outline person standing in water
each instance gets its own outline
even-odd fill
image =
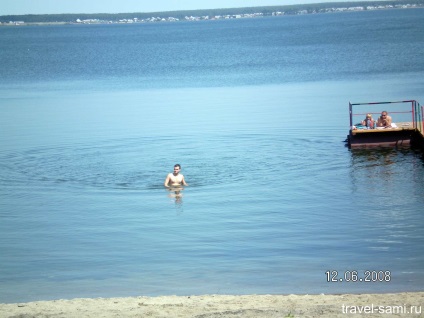
[[[184,186],[188,186],[183,175],[183,174],[180,173],[181,169],[181,168],[180,164],[175,164],[173,173],[169,173],[166,178],[164,184],[164,186],[168,188],[171,187],[178,187],[184,185]]]

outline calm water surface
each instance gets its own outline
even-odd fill
[[[223,294],[380,292],[419,291],[424,284],[424,160],[421,152],[410,149],[380,149],[348,150],[343,142],[348,132],[348,101],[360,102],[415,99],[424,103],[424,62],[420,51],[424,45],[422,9],[207,22],[165,24],[0,28],[0,61],[1,65],[0,102],[0,302],[16,302],[56,298],[218,293]],[[337,270],[342,278],[346,271],[357,271],[362,278],[366,270],[390,271],[390,282],[327,282],[326,271]],[[163,188],[163,180],[178,162],[190,186],[184,189],[181,199]]]

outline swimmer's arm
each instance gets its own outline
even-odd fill
[[[182,178],[182,183],[184,186],[188,186],[188,185],[185,180],[184,175]]]
[[[170,186],[168,186],[170,179],[170,174],[168,174],[165,180],[164,185],[164,186],[168,188]]]

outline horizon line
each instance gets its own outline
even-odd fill
[[[347,2],[340,1],[326,2],[319,2],[296,4],[275,5],[259,6],[236,7],[222,8],[194,9],[173,10],[165,11],[147,11],[143,12],[139,11],[131,12],[117,12],[113,13],[107,12],[96,12],[86,13],[82,12],[76,13],[38,13],[16,14],[12,14],[0,15],[0,17],[23,16],[42,16],[49,15],[47,16],[62,15],[109,15],[132,14],[158,14],[184,12],[208,11],[213,10],[229,10],[263,8],[272,8],[295,7],[301,6],[320,5],[330,6],[333,5],[348,5],[354,3],[365,3],[369,2],[380,3],[386,3],[393,2],[398,4],[405,3],[403,4],[412,3],[420,3],[424,2],[424,0],[358,0],[351,0]]]

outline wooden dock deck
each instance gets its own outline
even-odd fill
[[[405,101],[383,102],[361,103],[349,103],[350,130],[346,140],[350,148],[363,147],[415,147],[424,149],[424,136],[423,115],[424,111],[417,101],[413,100],[407,100]],[[398,118],[407,121],[398,122],[394,121],[397,127],[390,127],[386,128],[380,127],[369,129],[358,124],[355,126],[354,121],[362,120],[366,114],[378,115],[389,106],[393,108],[388,110]],[[410,117],[410,122],[406,117]],[[352,111],[355,107],[355,112]]]
[[[400,123],[396,123],[397,128],[387,128],[365,129],[351,129],[348,137],[349,145],[351,148],[358,147],[373,147],[377,146],[388,147],[395,147],[410,146],[412,140],[413,140],[416,129],[413,126],[412,122],[404,122]]]

